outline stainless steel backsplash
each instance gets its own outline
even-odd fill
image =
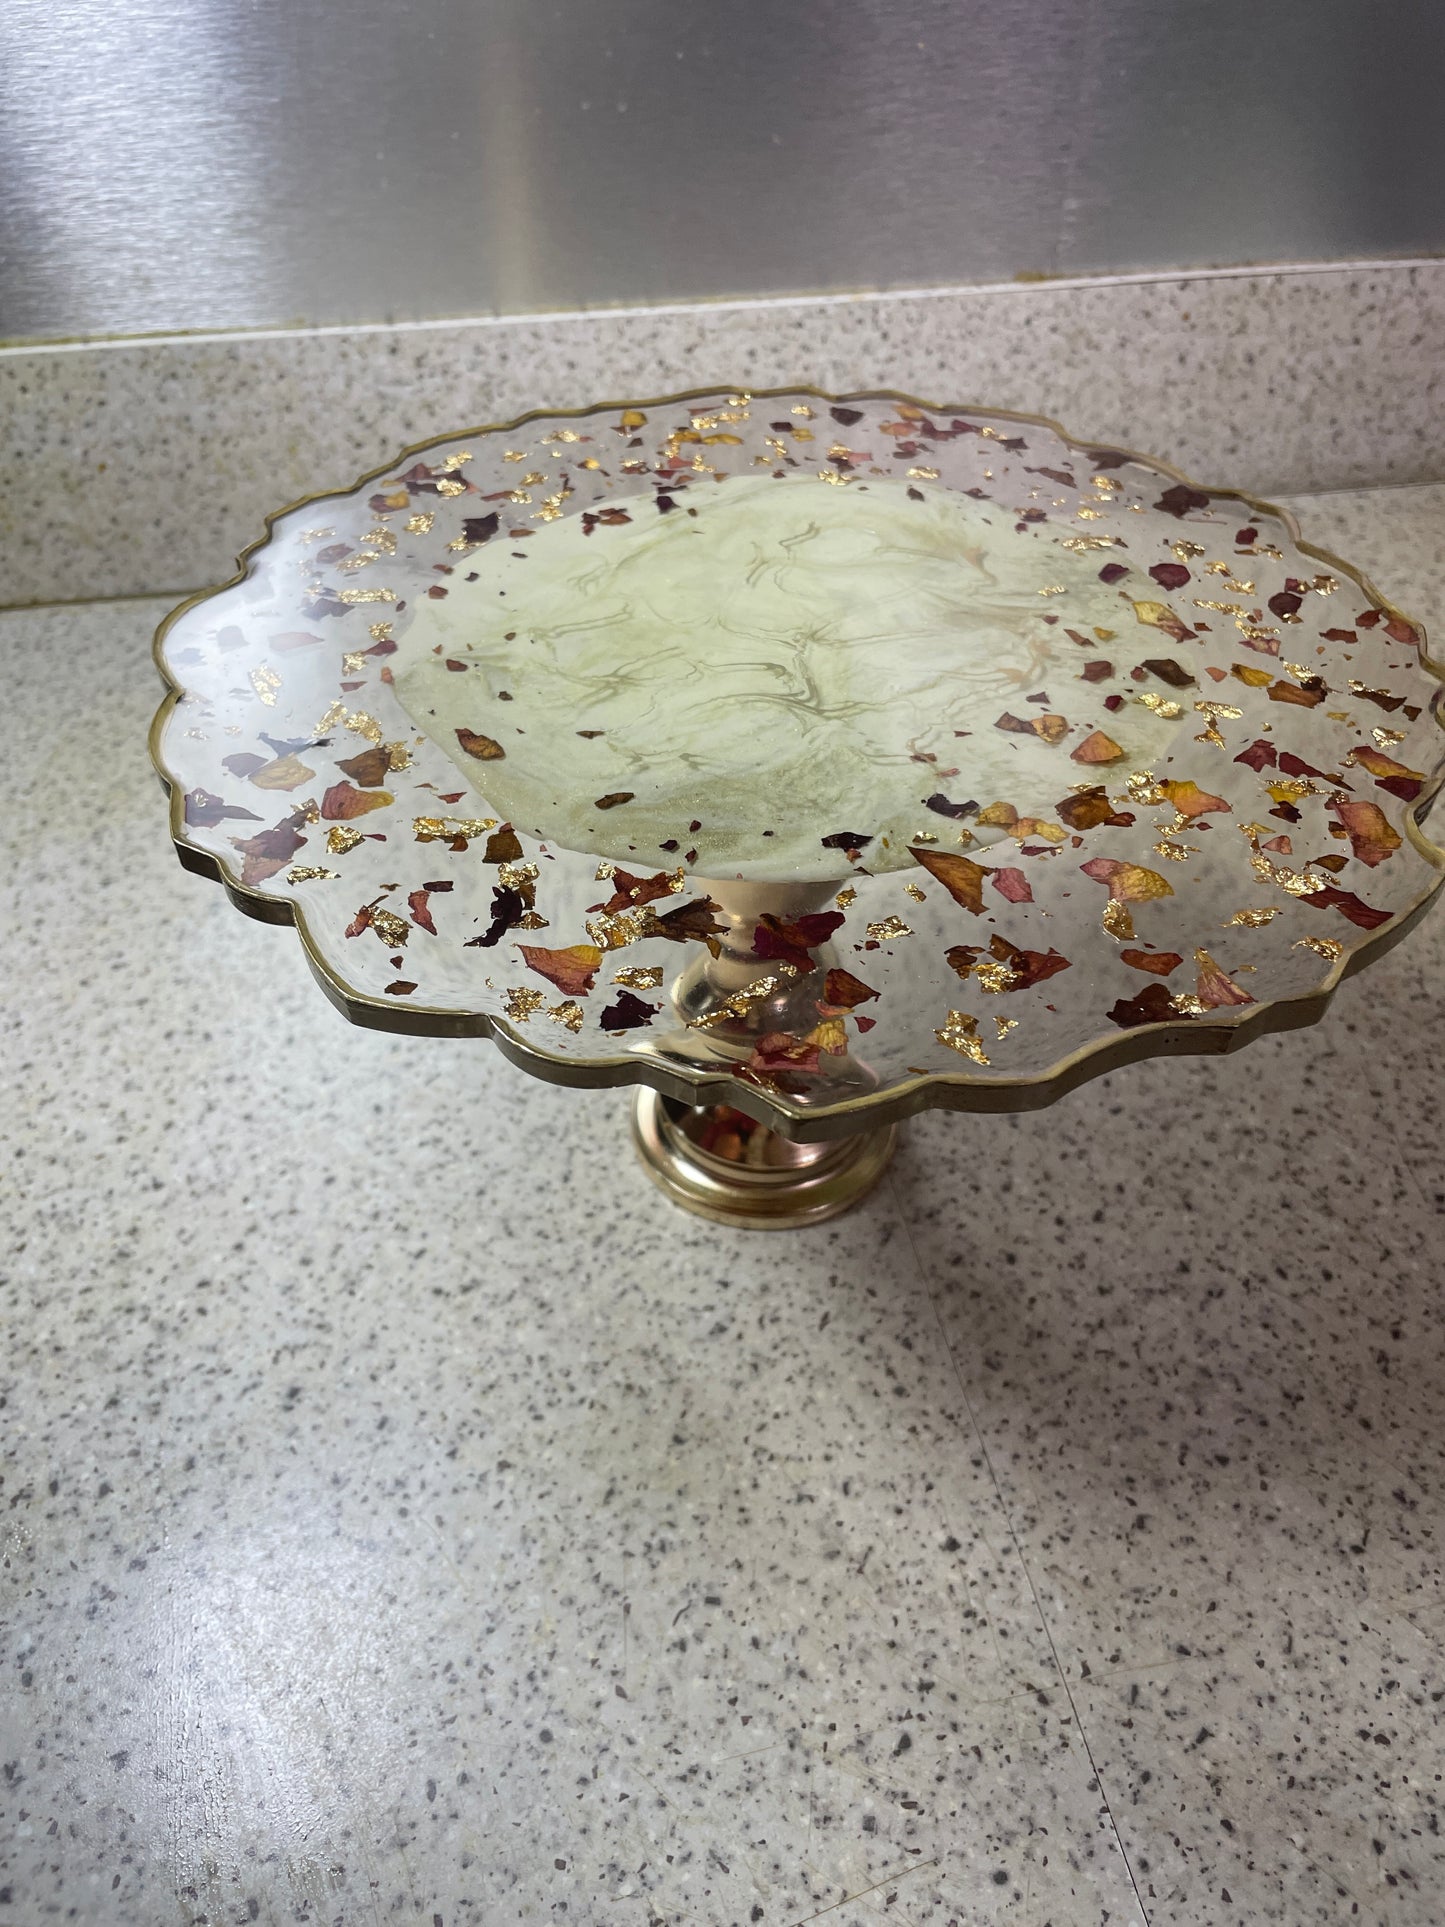
[[[1286,259],[1343,258],[1445,249],[1445,123],[1435,96],[1445,57],[1445,10],[1404,0],[1218,0],[1191,6],[1144,0],[393,0],[7,0],[0,8],[0,337],[19,338],[435,317]]]

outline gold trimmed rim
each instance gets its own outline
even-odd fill
[[[1445,879],[1445,850],[1426,838],[1420,824],[1445,781],[1443,761],[1403,820],[1411,846],[1436,872],[1423,890],[1387,924],[1344,952],[1317,989],[1261,1002],[1245,1016],[1230,1020],[1181,1018],[1096,1038],[1032,1077],[982,1080],[952,1069],[914,1076],[883,1091],[825,1106],[800,1105],[720,1071],[632,1055],[563,1060],[534,1049],[502,1018],[423,1005],[403,1008],[354,991],[328,966],[308,926],[304,904],[268,895],[242,883],[218,855],[197,845],[186,834],[183,787],[166,765],[161,744],[172,713],[184,693],[165,660],[162,646],[172,626],[195,607],[240,585],[284,518],[319,502],[346,498],[442,442],[513,432],[537,421],[576,420],[629,408],[648,410],[687,404],[729,392],[762,401],[800,395],[828,404],[886,400],[935,414],[962,414],[1045,429],[1084,455],[1108,451],[1191,488],[1281,522],[1299,551],[1352,579],[1371,604],[1415,629],[1421,668],[1445,688],[1445,666],[1429,656],[1426,626],[1382,593],[1365,573],[1342,557],[1305,539],[1292,510],[1241,489],[1206,485],[1164,460],[1105,438],[1076,436],[1051,416],[965,403],[934,403],[888,387],[834,393],[806,384],[756,389],[715,384],[661,396],[600,401],[579,408],[535,408],[516,417],[428,437],[404,447],[345,487],[313,491],[264,516],[264,531],[238,553],[236,573],[219,584],[196,591],[168,612],[154,632],[151,655],[166,691],[148,729],[148,754],[168,796],[171,838],[184,868],[222,884],[235,907],[256,920],[295,927],[309,966],[326,997],[351,1023],[397,1034],[491,1038],[511,1062],[547,1082],[590,1088],[643,1085],[692,1105],[724,1102],[798,1141],[822,1141],[901,1121],[932,1107],[993,1113],[1040,1109],[1095,1077],[1154,1056],[1229,1054],[1261,1036],[1319,1022],[1342,982],[1386,953],[1420,921]],[[1432,710],[1436,726],[1445,731],[1445,708]]]

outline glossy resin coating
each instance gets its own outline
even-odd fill
[[[427,1032],[491,1035],[538,1074],[578,1083],[644,1081],[694,1102],[728,1101],[799,1136],[827,1136],[932,1103],[991,1110],[1041,1104],[1093,1072],[1156,1050],[1228,1050],[1262,1029],[1311,1021],[1343,974],[1402,933],[1442,879],[1442,860],[1419,826],[1442,775],[1441,686],[1420,628],[1345,563],[1304,543],[1287,514],[1231,491],[1201,489],[1147,458],[1074,441],[1051,423],[884,397],[719,393],[540,416],[435,442],[340,493],[282,512],[235,582],[177,610],[156,643],[171,690],[152,737],[183,859],[220,877],[253,914],[297,922],[324,987],[355,1021]]]

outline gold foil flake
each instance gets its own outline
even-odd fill
[[[1241,604],[1210,599],[1192,598],[1194,607],[1213,611],[1219,613],[1227,613],[1239,620],[1247,620],[1248,612]]]
[[[404,918],[378,905],[370,910],[370,926],[384,943],[393,947],[401,947],[407,943],[411,927]]]
[[[1275,545],[1271,543],[1255,545],[1251,552],[1256,555],[1268,557],[1275,560],[1284,561],[1283,552]]]
[[[878,942],[887,942],[913,934],[910,927],[900,918],[895,915],[867,925],[867,937]]]
[[[916,479],[935,480],[939,479],[940,472],[938,468],[929,466],[912,466],[907,471],[907,475],[911,478]]]
[[[997,1015],[993,1019],[996,1029],[997,1041],[1001,1041],[1014,1029],[1018,1027],[1019,1020]]]
[[[1301,664],[1288,661],[1282,661],[1281,666],[1287,673],[1301,683],[1318,680],[1317,672]]]
[[[580,1005],[570,999],[548,1008],[547,1015],[551,1020],[564,1026],[575,1035],[582,1029],[585,1019],[584,1013]]]
[[[1295,949],[1306,948],[1328,961],[1336,961],[1343,954],[1344,946],[1340,941],[1331,938],[1315,936],[1306,936],[1297,940],[1291,947]]]
[[[369,626],[368,632],[374,641],[390,641],[394,640],[391,621],[380,621]]]
[[[363,543],[372,546],[382,553],[391,554],[396,553],[397,543],[395,533],[387,528],[378,526],[364,533],[361,539]]]
[[[331,827],[327,836],[327,848],[332,855],[343,855],[358,846],[364,839],[363,833],[350,824],[338,823]]]
[[[437,495],[444,497],[454,497],[466,493],[466,485],[462,482],[452,479],[438,479],[435,484]]]
[[[795,440],[802,442],[811,442],[814,438],[813,431],[805,427],[799,427],[792,430]]]
[[[1317,787],[1307,778],[1286,778],[1269,782],[1265,785],[1272,799],[1277,803],[1295,803],[1305,796],[1319,794]]]
[[[616,874],[616,864],[610,860],[603,860],[598,863],[595,873],[594,880],[599,882],[611,879]]]
[[[349,606],[371,603],[388,602],[395,602],[398,598],[391,588],[341,588],[337,593],[338,600]]]
[[[1189,846],[1164,839],[1151,846],[1155,852],[1169,860],[1179,862],[1187,861],[1190,856],[1198,853],[1198,846]]]
[[[1169,543],[1171,551],[1179,562],[1184,563],[1204,555],[1205,550],[1203,546],[1191,540],[1182,538]]]
[[[839,487],[851,485],[854,478],[851,474],[843,473],[831,468],[817,471],[818,479],[824,483]]]
[[[539,875],[538,865],[532,861],[519,863],[505,863],[498,866],[497,878],[501,887],[515,889],[536,881]]]
[[[978,1019],[971,1014],[950,1009],[943,1026],[935,1030],[935,1036],[940,1043],[979,1064],[987,1065],[990,1061],[977,1035]]]
[[[334,536],[337,531],[332,527],[317,527],[300,531],[297,538],[299,542],[311,542]]]
[[[345,717],[343,726],[348,732],[356,734],[373,743],[380,743],[383,733],[381,726],[375,719],[365,712],[358,711]]]
[[[1076,535],[1059,539],[1058,546],[1071,553],[1084,554],[1093,551],[1110,549],[1116,546],[1113,536],[1093,535]]]
[[[506,450],[503,454],[503,461],[509,463],[523,462],[528,459],[526,451]]]
[[[525,1023],[544,1005],[545,999],[541,991],[530,986],[513,986],[505,992],[504,1002],[505,1014],[512,1022]]]
[[[581,461],[580,466],[583,470],[596,471],[601,469],[602,465],[597,458],[588,456]]]
[[[412,763],[411,751],[404,741],[397,741],[385,745],[388,759],[388,770],[393,773],[401,772],[411,767]]]
[[[524,912],[518,921],[517,927],[532,930],[549,927],[549,920],[534,909]]]
[[[375,563],[380,557],[373,551],[358,551],[342,559],[337,566],[340,572],[354,573]]]
[[[367,652],[358,651],[345,653],[342,659],[342,674],[348,677],[353,677],[363,674],[365,670]]]
[[[926,893],[914,883],[909,882],[904,885],[905,892],[909,897],[918,902],[927,902]]]
[[[566,496],[573,491],[564,489],[544,499],[542,506],[537,510],[531,519],[535,519],[550,522],[560,518],[563,512],[561,505]]]
[[[1255,850],[1250,859],[1251,868],[1262,880],[1271,881],[1288,894],[1295,897],[1311,896],[1328,887],[1324,879],[1310,872],[1292,870],[1282,865],[1277,865],[1261,852]]]
[[[543,472],[534,470],[522,477],[519,486],[525,488],[537,485],[545,485],[547,478]]]
[[[973,976],[980,988],[986,993],[997,994],[1013,991],[1019,980],[1016,972],[1008,963],[989,958],[980,958],[974,965]]]
[[[301,865],[291,867],[286,874],[286,881],[292,885],[311,880],[333,880],[339,878],[340,873],[327,867],[314,865]]]
[[[620,969],[615,972],[613,979],[615,985],[636,990],[659,988],[664,978],[664,969],[659,966],[633,966]]]
[[[1194,740],[1208,742],[1222,749],[1226,747],[1223,737],[1217,726],[1219,719],[1239,719],[1243,713],[1241,709],[1234,705],[1209,701],[1196,701],[1193,706],[1195,711],[1206,716],[1206,729],[1195,736]]]
[[[623,461],[621,465],[622,472],[626,474],[640,474],[648,472],[648,464],[644,461],[636,458]]]
[[[1167,801],[1167,795],[1159,786],[1152,770],[1130,772],[1126,779],[1129,798],[1135,802],[1146,806],[1158,804]],[[1072,786],[1077,791],[1085,791],[1094,786],[1084,784]]]
[[[459,837],[469,839],[481,836],[496,827],[498,819],[491,817],[472,819],[448,816],[444,817],[419,816],[413,819],[413,832],[416,841],[451,840]]]
[[[837,893],[834,900],[837,907],[845,912],[856,901],[857,891],[853,886],[846,886]]]
[[[534,499],[528,490],[520,486],[508,492],[506,499],[514,505],[531,505]]]
[[[276,695],[281,686],[281,678],[270,666],[263,665],[251,670],[249,679],[258,700],[267,707],[275,707]]]
[[[1406,732],[1386,727],[1375,727],[1371,729],[1372,738],[1381,750],[1386,750],[1404,741]]]
[[[1311,587],[1314,592],[1322,596],[1326,596],[1336,592],[1339,586],[1337,580],[1328,574],[1320,574],[1313,579]]]
[[[1052,584],[1038,588],[1036,592],[1041,597],[1051,597],[1067,593],[1067,584]]]
[[[919,829],[908,840],[913,843],[934,844],[939,840],[937,832],[926,829]]]
[[[1202,1016],[1208,1014],[1209,1008],[1196,993],[1178,992],[1171,997],[1173,1008],[1178,1014],[1186,1016]]]
[[[1236,911],[1227,921],[1223,928],[1234,926],[1250,928],[1261,927],[1271,922],[1280,912],[1277,906],[1261,908],[1247,908]]]
[[[1185,712],[1179,703],[1151,691],[1144,691],[1133,696],[1134,701],[1150,710],[1164,720],[1180,720]]]
[[[790,411],[793,415],[808,419],[813,419],[815,412],[809,405],[801,403],[793,405]]]
[[[1097,508],[1089,507],[1079,507],[1076,512],[1077,519],[1092,520],[1103,519],[1103,511]]]
[[[545,435],[542,439],[567,443],[577,443],[581,438],[578,433],[569,429],[563,429]]]
[[[591,942],[602,950],[620,949],[649,935],[655,924],[655,913],[645,905],[613,913],[599,913],[587,921],[586,928]]]
[[[1126,904],[1112,899],[1103,907],[1102,924],[1105,931],[1118,941],[1133,941],[1136,934],[1131,914]]]
[[[1236,617],[1236,625],[1246,641],[1257,642],[1277,638],[1278,632],[1273,626],[1256,624],[1249,620]]]
[[[1123,484],[1116,479],[1103,474],[1097,474],[1091,477],[1091,486],[1099,490],[1109,492],[1121,491]]]
[[[754,980],[731,995],[717,1008],[691,1023],[690,1028],[707,1030],[715,1028],[733,1019],[745,1017],[751,1005],[764,1001],[775,993],[781,985],[797,973],[793,969],[785,967],[775,975],[767,975]]]
[[[446,457],[441,465],[442,470],[447,473],[455,471],[474,459],[473,451],[469,450],[455,451]]]

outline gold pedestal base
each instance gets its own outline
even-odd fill
[[[728,1106],[691,1107],[643,1087],[634,1096],[632,1111],[633,1144],[649,1177],[676,1203],[704,1218],[743,1228],[788,1228],[819,1222],[848,1210],[872,1189],[884,1172],[897,1142],[897,1126],[876,1128],[826,1143],[798,1144]]]

